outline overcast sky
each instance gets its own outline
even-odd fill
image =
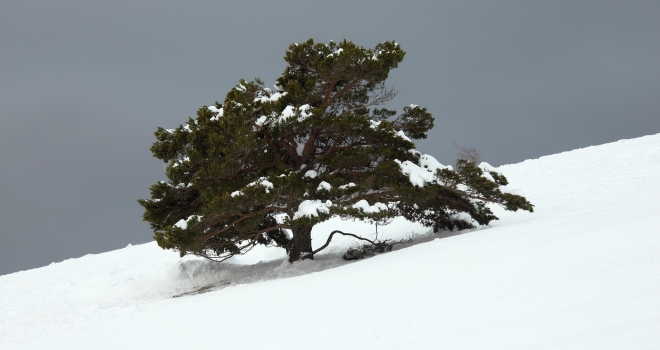
[[[285,68],[284,53],[289,44],[312,38],[319,42],[346,39],[369,48],[384,40],[396,40],[408,54],[389,80],[401,92],[390,106],[399,108],[412,103],[428,108],[436,118],[435,128],[417,148],[451,165],[457,154],[451,141],[480,150],[484,160],[496,166],[583,147],[660,132],[660,1],[465,1],[289,1],[50,1],[6,0],[0,6],[0,275],[94,253],[98,253],[153,240],[148,224],[141,221],[142,209],[135,200],[149,197],[148,186],[164,178],[163,165],[148,152],[157,126],[172,128],[184,123],[199,107],[223,100],[228,90],[242,78],[249,80],[258,77],[271,86]]]

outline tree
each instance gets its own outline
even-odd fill
[[[244,253],[259,244],[280,246],[287,250],[290,262],[312,258],[321,249],[313,250],[310,235],[313,226],[334,216],[382,222],[399,215],[438,229],[464,229],[487,224],[496,218],[486,204],[495,202],[508,210],[533,210],[533,206],[523,197],[503,192],[498,187],[507,184],[506,177],[494,172],[485,173],[474,162],[460,160],[456,169],[441,165],[433,157],[416,152],[412,139],[425,139],[435,120],[427,109],[412,105],[403,108],[403,113],[383,108],[372,108],[393,99],[397,92],[385,84],[388,74],[403,60],[405,53],[396,42],[386,41],[369,50],[345,40],[340,43],[315,43],[311,39],[304,43],[291,45],[284,58],[288,64],[272,92],[259,79],[249,82],[243,80],[228,93],[223,103],[200,108],[195,119],[189,118],[186,124],[170,131],[159,127],[155,133],[157,140],[151,148],[153,155],[167,163],[166,174],[169,181],[156,183],[151,188],[151,199],[138,200],[145,209],[143,218],[150,223],[160,247],[219,261]]]

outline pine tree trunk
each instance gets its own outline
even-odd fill
[[[297,228],[293,232],[293,238],[289,245],[288,253],[289,257],[289,262],[301,260],[306,256],[307,259],[313,259],[313,256],[311,255],[312,249],[311,240],[311,236],[312,226],[302,226]]]

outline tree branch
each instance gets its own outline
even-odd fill
[[[328,247],[334,235],[335,234],[339,234],[347,236],[350,236],[369,243],[376,246],[383,243],[387,242],[389,241],[380,242],[377,240],[375,241],[362,237],[356,235],[351,233],[347,233],[339,230],[335,230],[331,232],[325,244],[319,248],[310,253],[309,253],[302,257],[302,260],[308,259],[312,257],[319,252]],[[401,240],[391,244],[398,244],[407,243],[412,240]]]

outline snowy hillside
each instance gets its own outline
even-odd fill
[[[164,251],[152,243],[66,261],[37,269],[0,276],[0,349],[188,349],[203,348],[254,349],[658,349],[660,343],[660,134],[543,157],[497,168],[511,181],[512,191],[523,194],[536,206],[534,213],[497,211],[500,221],[470,232],[441,239],[422,227],[399,220],[378,230],[389,237],[416,236],[414,245],[364,260],[346,264],[339,256],[352,242],[338,240],[334,248],[313,260],[289,265],[280,250],[263,248],[221,265],[190,258],[180,259],[176,253]],[[339,228],[358,233],[374,232],[372,225],[335,220],[314,229],[314,245],[321,245],[330,229]]]

